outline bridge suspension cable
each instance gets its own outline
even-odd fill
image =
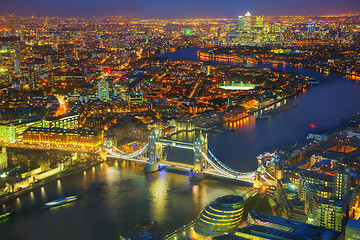
[[[222,162],[208,149],[208,153],[210,154],[211,158],[210,158],[203,153],[203,154],[208,162],[212,165],[212,163],[217,166],[216,169],[220,168],[220,169],[228,174],[238,176],[247,176],[245,177],[253,176],[254,174],[254,172],[244,172],[246,173],[236,171],[232,169]]]
[[[236,177],[233,174],[229,174],[229,173],[222,169],[218,166],[212,161],[210,159],[203,151],[202,154],[210,165],[216,170],[224,175],[232,177]]]
[[[202,151],[200,152],[204,157],[206,161],[211,167],[214,171],[210,170],[206,170],[206,172],[213,175],[217,175],[229,178],[236,179],[241,179],[247,181],[252,181],[248,178],[254,178],[254,172],[248,172],[244,173],[236,171],[229,167],[221,161],[208,149],[206,153]],[[111,157],[118,158],[126,160],[142,162],[146,162],[150,159],[147,157],[141,157],[142,154],[146,153],[149,147],[149,144],[146,144],[145,146],[138,150],[132,153],[127,153],[113,146],[111,149],[107,149],[108,155]]]
[[[112,151],[111,149],[107,149],[108,153],[112,156],[114,157],[126,159],[131,160],[135,160],[135,158],[136,156],[139,160],[144,161],[144,159],[148,159],[146,158],[141,158],[140,155],[145,153],[147,151],[149,144],[146,144],[145,146],[138,150],[132,153],[127,153],[120,150],[115,147],[112,148],[117,151]]]
[[[254,176],[254,172],[246,173],[241,173],[234,170],[228,167],[219,160],[212,154],[210,154],[210,158],[203,151],[202,154],[205,158],[206,160],[211,166],[214,169],[224,176],[227,177],[235,179],[243,179],[250,178]]]

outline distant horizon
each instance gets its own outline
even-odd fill
[[[60,1],[56,0],[19,0],[15,1],[3,1],[0,11],[0,16],[5,16],[14,14],[21,17],[29,17],[33,16],[44,17],[77,18],[115,16],[134,17],[164,19],[195,18],[227,18],[242,15],[249,11],[253,15],[262,15],[271,17],[290,16],[317,16],[338,15],[351,14],[354,10],[358,14],[360,10],[360,1],[358,0],[286,0],[276,0],[272,1],[264,0],[226,0],[222,1],[214,0],[184,0],[180,1],[162,0],[104,0],[100,1],[92,0],[64,0]]]
[[[31,17],[38,18],[65,18],[63,19],[70,18],[80,18],[78,19],[85,18],[83,19],[90,18],[129,18],[152,19],[169,20],[174,19],[229,19],[233,18],[235,19],[239,17],[237,16],[242,16],[246,14],[244,13],[243,15],[229,16],[218,16],[188,17],[153,17],[136,16],[128,15],[113,15],[95,16],[97,15],[91,16],[59,16],[41,15],[43,16],[37,15],[24,15],[12,14],[0,15],[0,17],[8,17],[13,16],[11,17],[33,18]],[[332,17],[347,16],[349,15],[354,16],[359,15],[360,17],[360,11],[356,13],[348,13],[334,14],[304,15],[271,15],[257,14],[253,14],[250,12],[252,16],[276,17],[327,17],[334,16]]]

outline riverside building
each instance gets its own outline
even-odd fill
[[[299,191],[301,200],[303,201],[308,218],[308,221],[317,225],[336,230],[340,232],[344,230],[348,217],[348,213],[350,193],[350,178],[349,171],[347,168],[345,171],[339,170],[333,176],[305,170],[301,170],[299,173],[300,179],[300,187]]]
[[[226,233],[234,233],[239,226],[242,220],[243,214],[244,203],[244,199],[242,196],[228,195],[221,197],[217,198],[214,202],[207,206],[200,215],[198,219],[194,229],[195,233],[203,237],[209,238],[220,235]]]
[[[235,235],[238,236],[253,240],[281,240],[285,239],[300,240],[308,239],[306,240],[339,240],[343,238],[343,236],[340,232],[322,227],[304,223],[288,219],[257,212],[249,211],[247,221],[247,226],[239,229],[236,231]]]
[[[66,147],[71,147],[92,148],[99,147],[103,142],[103,133],[96,130],[74,129],[47,128],[31,127],[24,132],[23,137],[23,141],[25,144],[48,145],[56,145]]]

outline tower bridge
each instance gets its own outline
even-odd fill
[[[274,185],[275,181],[272,179],[267,179],[269,173],[262,174],[256,171],[248,172],[239,172],[229,167],[217,158],[208,148],[208,140],[206,134],[200,133],[199,136],[194,139],[194,142],[188,142],[163,138],[157,130],[156,128],[150,133],[148,144],[135,152],[131,153],[127,153],[118,149],[114,146],[107,149],[107,156],[120,159],[137,162],[141,162],[145,164],[145,173],[155,172],[163,168],[173,168],[190,172],[189,173],[190,180],[195,181],[203,179],[206,175],[220,178],[229,179],[252,183],[261,182],[267,185]],[[193,151],[193,164],[188,164],[170,161],[168,161],[164,155],[164,149],[167,147],[173,147],[185,149]]]
[[[84,146],[67,146],[55,144],[42,145],[34,144],[26,144],[21,142],[11,143],[0,143],[0,145],[15,148],[44,149],[55,149],[67,151],[88,152],[98,153],[103,160],[109,157],[135,162],[140,162],[145,164],[145,172],[154,172],[164,168],[173,168],[189,172],[190,180],[195,181],[201,180],[206,176],[212,176],[220,178],[230,179],[257,184],[261,182],[270,185],[275,185],[276,181],[273,177],[265,172],[261,174],[257,171],[249,172],[239,172],[229,167],[216,157],[208,148],[208,140],[206,134],[201,133],[195,138],[193,142],[188,142],[163,138],[156,128],[149,134],[149,142],[143,147],[133,153],[129,153],[122,151],[114,146],[108,147],[103,147],[95,146],[91,148]],[[171,161],[168,161],[164,155],[164,150],[168,147],[172,147],[185,149],[193,151],[193,164],[188,164]]]

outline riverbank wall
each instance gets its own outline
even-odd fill
[[[34,190],[38,189],[42,187],[58,180],[67,177],[80,173],[100,164],[102,162],[98,161],[94,161],[96,162],[92,162],[88,165],[75,169],[70,169],[67,171],[61,172],[55,175],[49,177],[39,182],[37,182],[28,187],[22,189],[7,196],[5,197],[7,198],[0,199],[0,204],[4,204],[21,196],[29,193]]]

